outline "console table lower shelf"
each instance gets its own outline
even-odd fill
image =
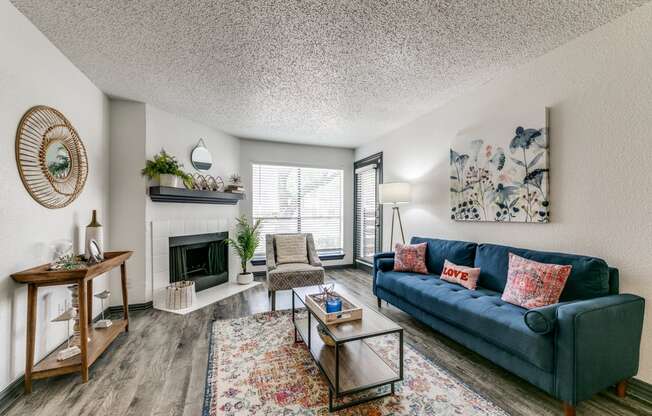
[[[326,346],[319,336],[317,328],[320,322],[308,306],[307,311],[307,317],[296,317],[294,297],[298,294],[293,291],[292,317],[295,328],[295,342],[305,342],[312,357],[328,382],[329,388],[329,411],[333,412],[395,394],[393,384],[403,380],[403,331],[399,326],[397,330],[393,323],[386,328],[374,331],[361,331],[351,337],[341,338],[333,335],[335,346]],[[365,341],[365,339],[397,333],[399,341],[398,371],[389,366]],[[389,386],[389,391],[352,400],[336,405],[334,399],[339,398],[383,386]],[[368,315],[377,313],[370,309],[363,312]],[[332,328],[327,327],[327,331],[331,332]],[[304,300],[298,297],[302,305]],[[375,318],[370,315],[367,319]]]
[[[32,368],[31,379],[40,379],[70,373],[76,373],[81,371],[81,356],[77,355],[61,361],[56,360],[58,352],[66,347],[65,343],[40,361]],[[123,319],[117,320],[112,320],[112,324],[109,328],[96,329],[89,325],[87,331],[91,340],[88,344],[88,366],[92,365],[112,342],[119,335],[127,329],[127,321]]]

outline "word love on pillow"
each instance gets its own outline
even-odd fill
[[[480,274],[480,268],[473,268],[455,265],[447,260],[446,259],[440,279],[453,283],[459,284],[470,290],[475,290],[477,286],[477,282]]]

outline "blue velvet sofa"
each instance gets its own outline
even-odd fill
[[[574,414],[576,404],[615,384],[620,397],[625,395],[626,380],[637,374],[644,309],[644,298],[629,294],[619,294],[618,270],[610,267],[601,259],[577,255],[537,251],[497,245],[413,237],[411,243],[427,243],[426,261],[429,275],[393,271],[394,253],[375,254],[372,289],[380,307],[382,299],[403,310],[412,316],[564,402],[566,414]],[[501,301],[501,294],[506,284],[509,252],[540,262],[573,265],[559,303],[545,307],[529,310]],[[445,258],[456,264],[481,268],[478,288],[474,291],[439,279]]]

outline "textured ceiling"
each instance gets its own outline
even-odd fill
[[[83,0],[11,0],[30,20],[102,90],[112,96],[147,102],[240,137],[352,147],[390,131],[504,71],[524,63],[647,2],[643,0],[576,0],[342,1],[261,1]]]

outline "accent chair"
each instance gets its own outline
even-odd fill
[[[266,258],[268,295],[271,300],[271,310],[275,310],[276,304],[276,290],[289,290],[293,288],[323,284],[325,273],[316,251],[313,236],[310,232],[300,234],[266,234]]]

